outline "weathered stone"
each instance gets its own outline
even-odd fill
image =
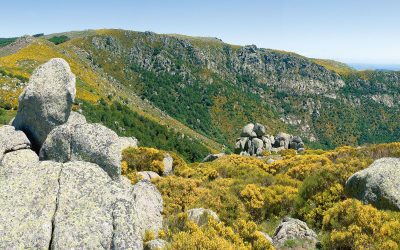
[[[101,167],[114,179],[119,179],[121,174],[121,148],[118,135],[113,131],[100,124],[79,124],[74,127],[74,132],[71,139],[71,160],[78,160],[90,162],[98,164]]]
[[[382,158],[377,160],[369,167],[354,174],[346,181],[345,190],[348,195],[361,201],[368,204],[372,204],[379,209],[383,209],[400,210],[400,158]]]
[[[208,218],[211,217],[215,220],[219,222],[220,221],[218,215],[213,211],[209,209],[199,208],[195,208],[187,211],[188,219],[194,221],[197,225],[201,226],[207,224],[208,222]]]
[[[267,240],[272,244],[273,243],[273,239],[266,233],[261,231],[256,231],[258,232]]]
[[[273,237],[272,237],[274,245],[278,247],[282,247],[287,240],[292,240],[305,241],[310,247],[306,249],[315,249],[316,245],[318,241],[316,233],[313,230],[309,229],[306,223],[300,220],[292,218],[285,217],[280,224],[276,229]]]
[[[52,220],[56,209],[57,195],[59,188],[58,179],[59,181],[60,164],[52,162],[43,162],[39,163],[37,155],[32,150],[20,150],[7,154],[3,161],[3,167],[0,167],[0,249],[48,249],[52,236]]]
[[[24,132],[32,143],[32,147],[38,152],[49,133],[57,126],[64,124],[69,118],[73,101],[76,93],[75,82],[75,77],[72,73],[68,64],[65,60],[58,58],[52,59],[35,70],[31,77],[28,85],[19,97],[19,106],[17,114],[12,124],[15,128]]]
[[[141,176],[143,180],[150,180],[156,178],[160,178],[159,174],[156,173],[152,171],[141,171],[137,173],[137,174]]]
[[[275,138],[275,142],[274,147],[283,147],[288,150],[291,139],[291,135],[290,135],[286,133],[280,132]]]
[[[218,154],[210,154],[204,158],[202,162],[204,163],[206,162],[210,162],[220,158],[226,155],[224,154],[226,153],[220,153]]]
[[[265,135],[266,134],[266,130],[265,126],[259,123],[257,123],[254,125],[254,129],[253,129],[256,134],[257,137],[261,137]]]
[[[119,140],[120,146],[121,144],[121,149],[123,150],[129,147],[136,148],[138,147],[138,140],[134,137],[120,137]]]
[[[163,175],[166,176],[172,173],[173,169],[173,159],[170,154],[166,153],[164,156],[163,161],[164,170],[163,171]]]
[[[162,221],[163,201],[161,195],[157,189],[153,184],[146,180],[142,180],[133,186],[134,202],[135,207],[137,215],[137,224],[138,230],[142,236],[145,234],[146,230],[150,230],[157,234],[162,227]]]
[[[250,123],[243,127],[243,128],[240,136],[243,137],[250,137],[254,135],[255,133],[253,135],[254,124],[252,123]]]
[[[168,243],[164,240],[160,239],[156,239],[149,241],[145,243],[145,250],[162,250],[166,248],[167,244]]]
[[[263,153],[264,149],[264,143],[261,139],[257,138],[253,138],[255,139],[252,139],[252,143],[254,148],[254,154],[257,155],[261,155]]]
[[[31,145],[30,141],[28,139],[25,134],[21,131],[16,131],[14,127],[12,126],[6,125],[0,127],[0,162],[5,153],[14,151],[22,149],[29,149]]]

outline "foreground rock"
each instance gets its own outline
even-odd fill
[[[120,139],[117,134],[113,131],[100,124],[93,124],[83,123],[73,124],[67,123],[57,127],[51,132],[43,145],[40,154],[41,160],[52,160],[60,162],[66,162],[72,160],[80,160],[95,163],[102,167],[113,179],[118,179],[121,174],[121,169],[120,165],[122,148],[121,149]]]
[[[217,214],[213,211],[209,209],[199,208],[195,208],[187,211],[188,219],[194,221],[199,227],[208,223],[208,218],[211,217],[215,220],[219,222],[219,218]]]
[[[307,245],[305,249],[315,249],[318,242],[317,235],[313,230],[309,229],[306,223],[300,220],[292,218],[285,217],[280,224],[276,229],[273,238],[272,236],[274,246],[279,247],[284,246],[285,242],[289,240],[293,240],[298,242],[304,246],[304,244]]]
[[[15,151],[22,149],[29,149],[31,145],[30,141],[28,139],[25,134],[21,131],[16,131],[14,127],[12,126],[5,125],[0,127],[0,162],[5,153]]]
[[[163,219],[161,214],[163,210],[163,202],[162,197],[158,190],[153,184],[146,180],[142,180],[133,186],[133,192],[135,197],[134,201],[134,205],[137,213],[138,223],[138,229],[141,235],[144,235],[147,230],[154,232],[157,236],[158,231],[162,228],[162,223]]]
[[[167,242],[161,239],[157,239],[153,240],[146,242],[145,246],[145,250],[162,250],[166,248],[167,244]]]
[[[400,158],[382,158],[375,161],[372,165],[365,169],[354,174],[346,181],[345,190],[348,195],[361,201],[367,204],[371,204],[380,209],[400,210]]]
[[[56,126],[64,124],[68,120],[76,93],[75,82],[75,77],[72,73],[67,62],[60,58],[52,59],[35,70],[31,77],[28,85],[19,98],[19,106],[17,114],[12,124],[16,129],[24,131],[31,142],[34,149],[38,152],[47,136]]]

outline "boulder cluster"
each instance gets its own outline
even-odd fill
[[[235,148],[235,153],[243,155],[248,155],[252,156],[254,155],[261,156],[264,151],[279,151],[285,149],[294,149],[300,151],[304,150],[304,144],[302,140],[299,136],[295,136],[282,132],[275,136],[269,135],[266,132],[266,128],[264,125],[257,123],[249,123],[243,127],[240,136],[236,141]]]
[[[0,249],[143,249],[143,237],[146,230],[158,231],[162,226],[162,217],[163,203],[161,195],[154,185],[144,179],[133,186],[127,178],[121,176],[121,150],[128,146],[137,147],[137,140],[133,138],[120,138],[116,133],[100,124],[89,124],[83,115],[71,111],[75,96],[75,77],[72,73],[68,64],[62,59],[52,59],[34,71],[28,85],[19,98],[19,108],[15,118],[10,125],[0,127]]]

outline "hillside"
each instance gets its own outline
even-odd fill
[[[357,145],[395,141],[400,137],[399,112],[400,73],[373,71],[358,72],[342,64],[327,60],[311,59],[292,53],[248,46],[243,47],[227,44],[216,38],[205,38],[117,30],[92,30],[61,33],[37,38],[28,46],[11,55],[0,58],[0,67],[4,76],[0,80],[13,87],[18,78],[26,79],[34,66],[52,57],[64,57],[78,74],[78,97],[82,104],[79,108],[93,113],[93,103],[100,113],[104,109],[97,104],[102,97],[105,101],[104,106],[109,106],[115,101],[125,104],[132,110],[162,126],[171,128],[192,138],[209,151],[220,151],[225,147],[231,150],[241,127],[246,123],[256,121],[267,125],[271,134],[284,131],[300,135],[310,147],[332,148],[342,145]],[[7,89],[2,91],[5,100],[4,108],[15,107],[18,90],[13,92]],[[67,35],[69,40],[56,46],[45,39]],[[4,120],[11,118],[10,112],[6,112]],[[101,117],[96,115],[94,121],[100,121]]]

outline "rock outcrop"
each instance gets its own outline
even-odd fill
[[[187,211],[188,219],[194,221],[199,227],[208,223],[208,218],[211,217],[215,220],[219,222],[219,218],[217,214],[213,211],[209,209],[199,208],[195,208]]]
[[[345,188],[346,194],[367,204],[371,204],[380,209],[400,210],[400,158],[382,158],[377,160],[369,167],[354,174],[346,181]]]
[[[75,82],[75,75],[72,73],[68,64],[64,59],[57,58],[51,60],[37,68],[32,75],[28,85],[19,98],[19,105],[17,114],[12,124],[16,129],[24,132],[31,142],[34,150],[38,152],[47,136],[55,127],[63,124],[68,120],[76,93]]]
[[[274,246],[278,247],[282,247],[287,240],[304,241],[303,243],[308,245],[308,249],[315,249],[318,242],[317,236],[315,232],[309,228],[306,223],[300,220],[292,218],[285,217],[280,224],[276,229],[274,234],[272,238]]]
[[[29,149],[31,145],[30,141],[28,139],[25,134],[21,131],[16,131],[14,127],[6,125],[7,126],[4,126],[0,127],[0,162],[5,153],[14,151],[22,149]]]
[[[266,128],[264,125],[257,123],[249,123],[243,127],[240,137],[236,140],[235,149],[235,153],[243,155],[254,155],[261,156],[264,151],[279,151],[283,149],[287,149],[304,150],[304,144],[302,140],[299,136],[295,136],[285,133],[280,133],[275,137],[271,135],[266,134]]]
[[[21,96],[22,103],[14,123],[20,125],[29,135],[11,126],[0,126],[0,249],[143,249],[143,235],[146,230],[158,231],[162,226],[162,214],[163,204],[161,195],[153,184],[147,181],[142,181],[132,186],[129,180],[121,176],[120,164],[123,141],[132,146],[133,139],[121,139],[114,132],[99,124],[89,124],[82,115],[67,110],[74,95],[74,80],[68,72],[69,68],[63,60],[56,58],[38,69],[30,81],[30,86]],[[50,89],[55,83],[57,92],[43,90],[46,82]],[[36,152],[30,149],[31,143],[29,138],[35,141]],[[29,103],[38,105],[26,107]],[[29,123],[34,120],[38,120],[33,125]],[[43,136],[47,136],[46,140],[42,140]],[[37,147],[44,143],[41,149]],[[54,109],[47,102],[54,105]],[[36,154],[40,150],[40,157]]]

